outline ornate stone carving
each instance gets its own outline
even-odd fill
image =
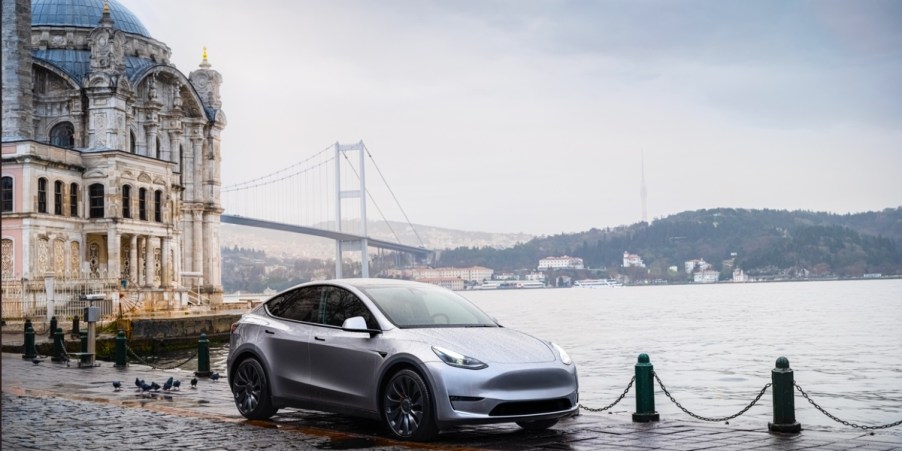
[[[54,267],[54,272],[57,277],[62,277],[65,273],[66,264],[65,253],[65,242],[62,240],[55,240],[53,245]]]
[[[42,277],[49,269],[49,251],[50,245],[48,239],[44,238],[38,239],[37,254],[37,266],[36,270],[38,275]]]
[[[80,247],[79,242],[75,241],[70,243],[69,268],[69,272],[72,277],[78,277],[80,274]]]
[[[2,259],[2,264],[0,264],[0,273],[3,279],[8,279],[13,277],[14,269],[13,241],[8,239],[2,239],[2,247],[0,247],[0,259]]]

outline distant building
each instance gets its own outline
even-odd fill
[[[396,270],[389,270],[385,271],[385,275],[392,277],[397,277],[415,280],[426,279],[447,279],[456,278],[465,281],[479,281],[492,279],[494,272],[491,268],[476,266],[465,268],[446,267],[442,268],[421,267]]]
[[[713,266],[702,259],[693,259],[695,260],[686,261],[684,264],[685,271],[687,274],[691,274],[696,271],[704,271],[709,269]]]
[[[464,290],[465,286],[465,281],[459,278],[436,277],[434,278],[422,278],[414,279],[418,282],[421,282],[436,285],[452,290]]]
[[[557,269],[584,269],[583,259],[575,257],[562,256],[560,257],[548,257],[540,259],[538,266],[538,270]]]
[[[540,272],[533,272],[535,273],[526,274],[525,279],[531,281],[539,281],[543,282],[547,279],[546,278],[545,274]]]
[[[704,271],[699,271],[694,274],[694,283],[716,283],[719,279],[719,272],[712,270],[702,270]]]
[[[640,256],[636,254],[631,254],[624,250],[623,259],[623,267],[637,267],[644,268],[645,265]]]
[[[733,271],[733,276],[732,281],[735,282],[747,282],[751,280],[751,278],[740,269],[738,268]]]

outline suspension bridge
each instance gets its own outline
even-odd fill
[[[246,181],[225,186],[220,191],[222,205],[225,211],[220,220],[224,223],[316,236],[335,240],[335,278],[341,278],[345,252],[359,253],[361,265],[360,273],[362,277],[369,277],[369,248],[383,249],[411,255],[418,259],[428,258],[434,252],[426,247],[423,242],[363,141],[352,144],[336,143],[303,160],[269,174]],[[393,228],[366,182],[368,161],[376,173],[417,240],[417,244],[404,244]],[[394,240],[372,238],[367,232],[368,206],[372,206],[387,226]]]

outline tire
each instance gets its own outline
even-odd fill
[[[546,419],[548,420],[525,421],[518,421],[516,424],[525,430],[532,431],[541,431],[546,430],[558,423],[558,419]]]
[[[240,413],[246,418],[256,420],[267,419],[273,416],[278,410],[272,404],[270,389],[266,375],[261,364],[254,358],[249,358],[242,361],[237,368],[235,375],[232,379],[231,388],[236,406]]]
[[[392,375],[385,387],[382,396],[383,419],[394,436],[403,440],[424,441],[432,439],[437,435],[438,431],[434,416],[434,410],[433,397],[423,379],[417,372],[408,369],[404,369]]]

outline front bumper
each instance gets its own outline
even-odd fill
[[[482,370],[471,370],[452,367],[441,362],[431,362],[426,365],[435,396],[436,420],[440,427],[459,424],[493,423],[550,419],[571,416],[578,412],[578,378],[575,365],[564,365],[557,362],[544,367],[533,365],[492,365]]]

